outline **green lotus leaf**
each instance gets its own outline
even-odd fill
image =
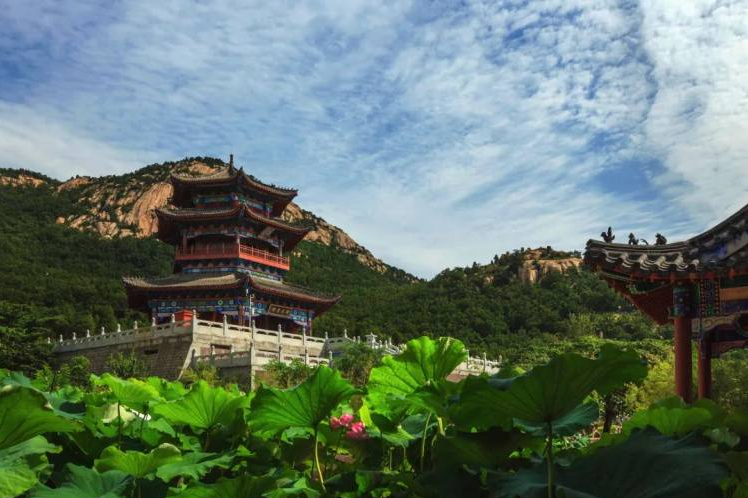
[[[357,391],[350,383],[342,378],[339,372],[323,365],[318,367],[314,374],[298,386],[284,390],[262,386],[258,390],[252,402],[249,414],[250,426],[256,433],[274,436],[288,429],[302,429],[314,435],[319,423],[328,418],[336,407]]]
[[[501,427],[508,431],[512,425],[512,415],[501,409],[497,410],[496,407],[502,407],[504,392],[511,384],[510,380],[489,378],[484,376],[469,376],[461,382],[462,386],[459,402],[450,406],[449,411],[450,417],[457,428],[466,431],[473,429],[484,430],[493,427]]]
[[[712,414],[707,410],[703,408],[675,408],[659,407],[645,410],[634,413],[628,421],[626,421],[623,427],[623,432],[628,433],[634,429],[642,429],[646,427],[652,427],[662,434],[670,436],[683,436],[699,428],[703,429],[707,428],[712,420]]]
[[[504,431],[500,429],[492,429],[488,432],[476,433],[458,433],[437,440],[434,447],[434,454],[437,464],[437,468],[469,466],[491,468],[507,460],[514,451],[518,451],[533,441],[532,437],[517,431]]]
[[[453,497],[458,496],[480,496],[480,476],[485,469],[492,469],[508,460],[514,451],[522,449],[524,443],[529,443],[533,438],[518,431],[506,432],[500,429],[494,429],[481,433],[458,433],[437,439],[433,449],[434,469],[419,474],[418,483],[431,491],[427,496]]]
[[[195,432],[199,433],[213,428],[219,425],[229,426],[237,417],[241,417],[243,407],[247,406],[249,399],[241,394],[231,392],[219,387],[212,387],[202,380],[192,385],[190,392],[183,399],[159,404],[153,407],[152,412],[163,417],[172,424],[181,425],[189,425]]]
[[[621,350],[611,345],[605,345],[595,360],[575,354],[565,354],[554,357],[548,364],[536,367],[526,374],[512,379],[497,379],[477,380],[463,387],[463,396],[451,409],[453,417],[462,428],[471,424],[475,428],[505,425],[508,418],[521,420],[526,424],[554,424],[575,409],[594,391],[604,395],[626,383],[643,379],[647,373],[646,364],[632,351]]]
[[[220,479],[214,484],[207,485],[203,484],[195,484],[186,488],[176,494],[170,494],[169,497],[190,498],[259,498],[264,496],[277,487],[274,477],[253,477],[246,474],[234,479]]]
[[[263,495],[268,498],[279,498],[295,496],[310,498],[316,498],[322,495],[315,489],[308,478],[304,477],[291,482],[290,484],[279,487]]]
[[[736,452],[732,451],[724,454],[723,458],[731,470],[739,479],[748,481],[748,452]]]
[[[553,421],[553,433],[558,436],[569,436],[589,427],[599,419],[599,405],[593,401],[586,401],[565,414]],[[548,430],[547,425],[548,424],[514,419],[514,425],[533,435],[538,436],[546,435]]]
[[[732,498],[748,498],[748,481],[744,482],[738,483],[737,487],[734,492],[732,496]]]
[[[106,373],[99,378],[95,379],[95,384],[107,386],[112,392],[117,401],[123,405],[141,411],[151,402],[156,402],[162,400],[158,390],[150,384],[137,379],[121,379]]]
[[[199,480],[214,467],[218,467],[226,469],[230,467],[234,457],[234,453],[227,453],[220,455],[213,453],[192,452],[186,454],[180,459],[163,465],[157,470],[156,475],[165,482],[168,482],[175,477],[180,476],[189,477],[196,481]]]
[[[41,486],[34,490],[29,498],[119,498],[123,496],[125,491],[132,479],[126,474],[117,470],[112,470],[100,473],[93,469],[72,464],[67,464],[68,475],[64,483],[59,488],[52,488]]]
[[[85,403],[82,402],[85,393],[80,389],[74,386],[66,385],[52,392],[45,391],[39,386],[40,382],[31,380],[19,372],[10,372],[6,371],[5,376],[0,379],[0,386],[6,386],[13,385],[33,390],[41,394],[45,397],[55,413],[64,417],[76,420],[81,420],[85,413]]]
[[[48,467],[47,453],[59,453],[62,449],[51,444],[42,436],[36,436],[9,447],[0,450],[0,498],[12,498],[20,495],[37,484],[39,474]]]
[[[177,461],[181,459],[181,454],[178,448],[165,442],[148,453],[144,453],[137,451],[121,451],[115,446],[109,446],[102,453],[100,458],[95,461],[95,466],[98,471],[103,472],[110,470],[118,470],[136,478],[147,478],[152,479],[155,472],[160,466]]]
[[[468,356],[461,341],[451,338],[440,338],[436,341],[424,336],[407,342],[406,350],[396,357],[386,355],[382,360],[382,365],[372,369],[367,386],[370,397],[379,404],[387,395],[406,396],[414,392],[422,386],[444,380]]]
[[[555,482],[557,486],[557,495],[569,498],[615,498],[626,497],[649,498],[717,498],[722,496],[719,482],[727,476],[727,471],[716,453],[710,450],[705,440],[694,434],[678,439],[658,434],[652,430],[634,432],[627,440],[617,445],[603,448],[588,456],[577,459],[570,467],[555,467]],[[503,498],[545,498],[547,494],[546,467],[542,464],[530,469],[525,469],[512,474],[505,474],[496,481],[489,484],[490,488],[496,490],[494,495]]]
[[[742,436],[748,437],[748,410],[740,408],[734,408],[725,419],[725,425],[732,430]]]
[[[152,387],[156,389],[160,397],[168,401],[174,401],[183,398],[189,391],[180,381],[170,381],[157,377],[148,377],[145,382]]]
[[[54,432],[68,432],[80,430],[80,425],[74,421],[60,416],[54,412],[43,395],[35,390],[14,385],[6,385],[0,389],[0,449],[8,448],[38,435]]]

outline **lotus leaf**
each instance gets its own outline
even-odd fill
[[[20,495],[38,483],[38,474],[48,467],[46,453],[60,453],[60,448],[51,444],[42,436],[37,436],[12,446],[0,450],[0,498],[12,498]]]
[[[226,426],[230,425],[237,417],[241,417],[242,408],[248,404],[248,398],[240,394],[229,392],[222,388],[209,386],[205,381],[199,381],[193,385],[190,391],[183,399],[159,404],[153,407],[152,412],[165,418],[173,425],[189,425],[194,431],[199,433],[214,428],[220,424]]]
[[[249,414],[250,426],[253,430],[261,434],[276,435],[288,429],[301,429],[311,434],[315,433],[320,422],[327,419],[338,405],[357,391],[350,383],[342,378],[340,373],[323,365],[319,367],[312,376],[296,387],[284,390],[262,386],[258,390],[253,400]]]
[[[69,432],[79,430],[80,426],[76,422],[57,415],[48,404],[46,399],[42,394],[35,390],[14,385],[6,385],[0,389],[0,449],[8,448],[38,435],[50,432]]]
[[[706,441],[699,436],[693,434],[679,439],[661,435],[652,430],[634,432],[629,439],[617,445],[600,449],[589,456],[578,459],[569,468],[557,467],[555,471],[558,495],[570,498],[618,498],[623,496],[642,498],[717,498],[722,496],[719,482],[727,476],[727,472],[716,453],[710,450]],[[547,494],[545,465],[539,465],[531,469],[521,470],[513,474],[505,474],[490,486],[496,490],[495,496],[506,498],[545,498]]]
[[[42,485],[32,493],[31,498],[120,498],[132,479],[126,474],[117,470],[112,470],[100,473],[93,469],[72,464],[67,465],[68,474],[67,478],[61,486],[53,489]]]
[[[155,472],[160,466],[177,461],[181,459],[181,454],[178,448],[165,442],[148,453],[144,453],[137,451],[121,451],[115,446],[109,446],[102,453],[100,458],[95,461],[95,468],[101,472],[111,470],[118,470],[136,478],[147,478],[152,479]]]

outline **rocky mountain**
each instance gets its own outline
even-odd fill
[[[131,236],[142,238],[151,236],[158,228],[158,221],[153,210],[168,204],[173,191],[168,177],[173,173],[201,175],[214,172],[229,165],[219,159],[199,157],[151,165],[125,175],[96,177],[77,176],[62,183],[30,173],[26,174],[17,169],[11,174],[9,169],[0,174],[0,184],[17,186],[26,185],[37,186],[44,183],[55,182],[57,191],[75,199],[79,209],[69,215],[57,217],[57,223],[81,230],[95,232],[107,238]],[[290,221],[308,220],[313,223],[314,230],[307,235],[306,240],[333,247],[343,252],[354,255],[362,264],[380,273],[395,271],[402,273],[374,256],[369,250],[354,240],[343,230],[295,204],[291,202],[282,217]]]
[[[535,283],[552,272],[566,273],[572,268],[577,269],[582,266],[583,262],[581,256],[569,255],[566,257],[550,257],[549,251],[539,248],[537,249],[529,249],[524,252],[524,260],[517,272],[517,276],[523,283]]]

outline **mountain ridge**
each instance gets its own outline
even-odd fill
[[[200,175],[212,173],[229,165],[222,160],[209,157],[191,157],[177,161],[152,164],[126,174],[95,177],[85,176],[76,176],[64,181],[58,181],[32,171],[21,169],[0,169],[0,184],[11,186],[39,186],[47,183],[59,193],[64,192],[75,199],[79,209],[66,216],[59,216],[55,222],[80,230],[93,232],[107,238],[132,236],[139,238],[151,237],[157,230],[158,224],[155,209],[168,205],[173,190],[168,178],[173,173]],[[289,221],[308,221],[315,227],[304,240],[330,246],[353,256],[365,266],[383,274],[391,273],[410,281],[419,281],[414,275],[388,264],[376,257],[365,247],[357,242],[343,230],[293,202],[283,212],[283,218]]]

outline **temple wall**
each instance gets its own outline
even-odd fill
[[[135,353],[145,360],[149,368],[149,374],[169,379],[179,378],[185,369],[197,361],[210,363],[217,368],[222,377],[245,380],[262,373],[265,365],[274,360],[290,362],[296,359],[312,366],[329,363],[329,358],[352,342],[349,337],[328,338],[310,337],[286,332],[244,327],[218,322],[194,319],[185,321],[156,325],[118,332],[62,340],[55,345],[54,352],[59,363],[63,363],[78,355],[90,359],[92,373],[100,374],[106,371],[107,358],[119,352],[124,354]],[[470,358],[455,369],[451,377],[457,379],[486,372],[490,374],[498,371],[501,363],[483,358]],[[369,346],[382,349],[388,354],[398,354],[401,348],[388,343],[377,342],[375,336],[370,336]]]

